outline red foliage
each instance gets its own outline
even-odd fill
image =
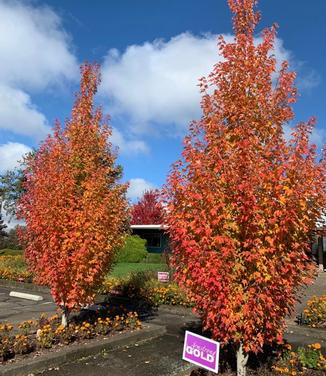
[[[149,190],[144,192],[144,194],[137,204],[133,205],[131,213],[132,215],[131,224],[163,224],[163,209],[162,205],[159,201],[159,194],[157,190]]]
[[[71,119],[67,121],[63,129],[56,123],[53,136],[48,136],[34,156],[26,161],[24,192],[19,204],[19,217],[26,220],[26,229],[23,234],[24,240],[27,244],[25,254],[29,267],[35,273],[37,282],[50,286],[55,302],[69,310],[92,302],[95,291],[112,262],[115,250],[123,244],[125,223],[127,216],[126,185],[118,183],[120,168],[115,165],[115,157],[108,142],[111,131],[110,127],[103,121],[101,109],[93,109],[93,99],[100,81],[99,66],[84,64],[81,68],[82,75],[80,89],[73,107]]]
[[[316,162],[316,148],[308,143],[315,120],[299,124],[293,129],[292,138],[288,143],[285,139],[282,127],[295,117],[291,106],[296,100],[296,90],[293,85],[295,74],[288,71],[288,62],[284,62],[276,75],[276,62],[273,50],[276,28],[263,30],[262,40],[258,45],[254,41],[254,30],[259,18],[254,10],[255,0],[228,0],[234,17],[235,42],[227,43],[219,37],[219,50],[224,60],[216,64],[208,78],[200,79],[202,116],[201,120],[190,125],[189,135],[185,138],[182,159],[174,165],[164,192],[167,208],[167,224],[174,252],[173,259],[177,280],[188,292],[195,303],[197,311],[202,314],[205,325],[212,333],[213,337],[225,343],[242,344],[245,351],[261,351],[263,344],[282,339],[285,317],[290,313],[296,300],[298,289],[310,281],[315,269],[309,253],[310,234],[325,210],[325,157],[320,163]]]

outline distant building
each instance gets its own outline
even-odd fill
[[[132,234],[137,235],[146,240],[147,248],[148,252],[153,253],[162,253],[168,250],[168,236],[164,229],[164,225],[156,225],[131,225]]]
[[[317,232],[316,236],[315,241],[312,245],[312,252],[315,259],[319,267],[319,271],[326,271],[326,226],[317,228]]]
[[[169,250],[169,238],[167,233],[162,225],[151,224],[153,225],[131,225],[132,234],[137,235],[146,240],[146,244],[148,252],[153,253],[162,253]],[[312,245],[312,253],[315,260],[319,267],[319,271],[326,271],[326,227],[318,228],[314,243]]]

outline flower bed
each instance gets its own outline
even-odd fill
[[[17,256],[9,255],[6,256],[0,256],[0,279],[12,280],[22,282],[32,282],[33,278],[32,273],[28,271],[25,263],[23,255],[15,255]]]
[[[326,294],[321,296],[314,296],[307,302],[307,306],[304,310],[301,318],[300,319],[301,324],[305,324],[314,328],[326,328]]]
[[[174,283],[161,283],[155,280],[150,273],[134,273],[125,278],[114,278],[110,277],[105,280],[102,287],[101,292],[120,295],[142,299],[156,306],[163,304],[170,305],[177,305],[187,307],[191,307],[192,305],[191,301],[181,289]]]
[[[279,374],[295,376],[300,374],[304,374],[304,371],[308,369],[311,370],[326,370],[326,360],[320,350],[322,346],[318,343],[314,343],[305,347],[300,347],[294,352],[290,344],[285,345],[281,350],[278,355],[277,359],[275,363],[272,367],[273,371]]]
[[[98,315],[87,321],[82,321],[77,317],[66,327],[62,327],[58,314],[48,318],[43,315],[37,321],[24,321],[16,326],[9,324],[0,324],[0,359],[2,363],[15,358],[20,355],[28,354],[43,349],[49,349],[56,346],[68,345],[72,343],[87,339],[91,339],[100,336],[107,336],[119,332],[127,330],[132,330],[141,328],[141,323],[136,312],[117,311],[113,309]]]

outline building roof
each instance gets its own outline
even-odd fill
[[[160,224],[148,224],[144,225],[131,225],[130,228],[133,229],[151,229],[149,230],[157,229],[161,229],[161,230],[165,229],[165,226]]]

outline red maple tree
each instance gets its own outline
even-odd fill
[[[93,301],[94,295],[104,276],[113,261],[115,252],[124,242],[125,223],[128,216],[126,194],[127,185],[118,183],[121,171],[115,164],[116,157],[111,150],[111,144],[107,142],[111,134],[111,129],[103,119],[101,108],[94,108],[93,102],[100,80],[99,65],[84,64],[81,68],[81,76],[80,91],[76,98],[72,111],[71,119],[66,121],[65,127],[61,128],[59,122],[56,123],[53,135],[48,136],[34,156],[26,161],[24,192],[18,206],[18,216],[26,221],[26,229],[22,234],[26,245],[25,256],[29,267],[35,274],[37,282],[49,286],[55,302],[64,309],[63,322],[66,325],[66,318],[70,310],[78,308]]]
[[[325,211],[325,158],[317,162],[316,147],[308,143],[314,124],[314,119],[294,127],[291,140],[287,142],[284,136],[283,126],[289,123],[294,117],[292,105],[296,100],[296,90],[294,86],[295,73],[288,71],[288,63],[283,61],[280,71],[276,72],[277,63],[273,51],[276,27],[263,30],[261,43],[254,40],[254,32],[260,16],[255,10],[256,0],[228,0],[233,16],[235,41],[227,44],[223,38],[219,37],[219,52],[224,59],[215,65],[209,77],[200,79],[202,118],[190,125],[189,135],[185,138],[182,159],[176,162],[169,176],[164,195],[166,203],[166,222],[172,243],[176,281],[185,288],[195,303],[195,308],[202,316],[205,328],[210,330],[213,337],[224,343],[233,344],[237,351],[239,376],[245,374],[245,366],[248,353],[261,351],[264,344],[282,340],[285,318],[292,311],[299,289],[311,280],[315,267],[309,253],[309,240],[316,223]]]
[[[148,190],[144,192],[142,197],[138,203],[134,204],[131,210],[132,219],[131,220],[131,224],[163,224],[163,216],[164,214],[162,205],[159,199],[159,192],[156,190]]]

